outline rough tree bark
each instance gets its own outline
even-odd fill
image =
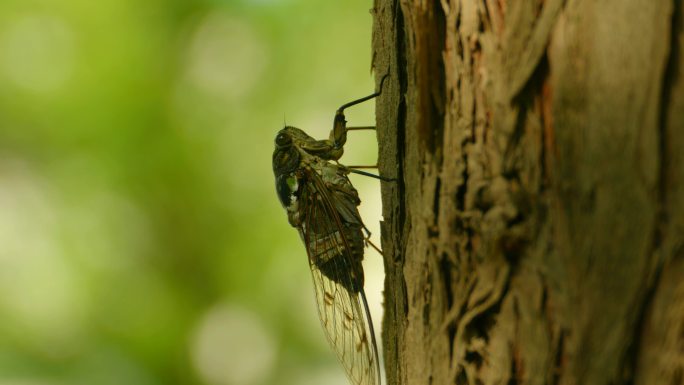
[[[374,10],[373,64],[378,80],[388,72],[390,76],[376,104],[381,174],[398,179],[383,185],[383,243],[386,273],[383,337],[388,384],[684,384],[684,67],[684,8],[681,0],[376,0]]]

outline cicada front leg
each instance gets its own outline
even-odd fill
[[[339,156],[341,156],[343,151],[342,150],[347,138],[347,132],[354,130],[374,130],[376,126],[367,126],[347,127],[344,112],[346,108],[359,104],[379,96],[382,92],[384,82],[389,75],[384,75],[380,84],[379,91],[372,94],[350,102],[343,105],[336,111],[333,124],[333,128],[330,134],[329,141],[331,142],[333,150],[339,150]],[[337,160],[339,157],[331,159]]]

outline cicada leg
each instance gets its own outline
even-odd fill
[[[359,126],[355,127],[346,127],[347,132],[348,131],[359,130],[374,130],[377,128],[374,126]]]
[[[378,247],[370,240],[371,236],[371,233],[368,228],[364,225],[363,224],[363,228],[366,234],[364,238],[364,242],[368,247],[369,245],[372,247],[382,256],[383,256],[383,254],[382,250]]]
[[[382,92],[384,82],[388,76],[387,73],[381,80],[379,91],[372,94],[350,102],[343,105],[337,110],[334,119],[333,128],[330,134],[330,141],[334,150],[340,150],[346,142],[346,136],[348,131],[357,130],[364,130],[375,129],[375,126],[369,126],[347,127],[344,112],[346,108],[359,104],[379,96]]]
[[[397,180],[393,178],[389,178],[377,175],[363,171],[348,167],[347,168],[350,173],[354,173],[357,174],[374,178],[382,181],[391,182],[395,181]]]

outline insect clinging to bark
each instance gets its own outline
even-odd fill
[[[316,140],[298,128],[287,126],[277,133],[272,161],[277,194],[287,213],[289,223],[298,230],[307,252],[319,316],[329,342],[343,366],[350,381],[356,385],[380,385],[380,367],[373,326],[364,290],[364,275],[362,263],[365,244],[370,244],[368,231],[362,221],[357,208],[360,202],[357,192],[348,178],[348,173],[356,173],[381,179],[387,179],[337,163],[343,152],[348,130],[375,129],[371,126],[363,127],[346,127],[344,109],[379,96],[380,91],[370,95],[343,105],[337,110],[329,139]],[[386,75],[380,82],[381,91]]]

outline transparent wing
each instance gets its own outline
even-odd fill
[[[360,269],[363,252],[363,239],[361,233],[361,223],[355,223],[344,220],[337,208],[348,207],[348,202],[336,202],[340,197],[325,186],[315,171],[311,170],[306,187],[301,197],[304,210],[304,220],[300,232],[306,246],[314,285],[316,302],[320,319],[328,341],[342,364],[351,383],[355,385],[380,385],[380,377],[376,343],[369,311],[363,288],[363,273]]]
[[[370,337],[371,331],[366,327],[365,312],[365,300],[363,292],[355,293],[350,292],[337,283],[324,276],[321,271],[312,266],[311,270],[314,283],[316,301],[320,319],[324,328],[326,336],[352,383],[356,385],[380,385],[377,358],[375,354],[375,349],[372,345],[374,338]],[[364,301],[364,310],[362,310],[360,303],[360,295]]]

